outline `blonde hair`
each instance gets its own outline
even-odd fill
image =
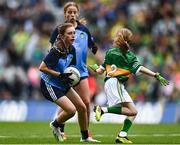
[[[64,6],[64,14],[65,14],[68,8],[68,7],[73,6],[77,8],[78,12],[80,12],[80,8],[78,4],[74,2],[67,2]],[[79,21],[81,24],[86,25],[87,24],[87,20],[85,18],[81,18]]]
[[[126,28],[121,28],[121,30],[120,28],[116,34],[114,41],[113,46],[122,48],[123,49],[129,49],[129,43],[132,39],[132,35],[133,35],[132,31]]]
[[[86,25],[87,24],[87,20],[85,18],[81,18],[79,21],[81,24]]]
[[[79,13],[80,10],[79,5],[77,3],[73,2],[67,2],[64,6],[64,13],[66,13],[66,12],[68,8],[68,7],[73,6],[75,6],[77,9]]]

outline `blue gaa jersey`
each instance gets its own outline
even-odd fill
[[[82,79],[83,78],[84,78],[88,76],[88,72],[86,62],[87,60],[88,48],[92,48],[90,47],[94,46],[94,41],[93,41],[90,33],[87,27],[86,27],[77,21],[78,26],[76,27],[75,40],[73,44],[74,48],[75,46],[76,52],[76,67],[79,71]],[[50,41],[52,45],[55,41],[58,34],[58,29],[56,28],[52,33],[50,40]]]
[[[53,52],[53,50],[52,48],[46,57],[45,57],[43,61],[44,61],[44,62],[47,66],[49,68],[58,72],[63,73],[65,69],[66,68],[71,65],[76,65],[75,50],[75,49],[72,45],[69,53],[66,58],[65,58],[61,56],[56,56],[58,55]],[[60,79],[60,78],[55,77],[46,73],[42,72],[41,77],[45,82],[60,89],[64,91],[66,91],[66,89],[70,86],[66,83],[63,83]]]

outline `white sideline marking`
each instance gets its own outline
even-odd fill
[[[128,136],[136,137],[141,136],[145,137],[143,136],[151,136],[159,137],[163,136],[161,137],[167,136],[171,137],[180,136],[180,133],[175,133],[173,134],[131,134]],[[0,135],[0,138],[22,138],[22,135],[21,137],[11,136]],[[112,137],[116,135],[106,135],[98,134],[93,136],[98,137],[107,137],[112,136]],[[29,135],[28,137],[24,136],[26,138],[39,138],[39,135]],[[74,135],[76,134],[72,135],[68,135],[71,137],[80,137],[80,135]],[[52,137],[52,135],[48,135],[43,137],[41,138],[47,138]]]
[[[44,145],[42,144],[5,144],[7,145]],[[169,144],[140,144],[143,145],[171,145]],[[88,144],[84,144],[80,143],[82,144],[65,144],[68,145],[90,145]],[[114,144],[94,144],[97,145],[116,145]],[[50,145],[58,145],[56,144],[49,144]],[[173,145],[180,145],[178,144],[170,144]],[[128,145],[133,145],[131,144],[125,144]],[[140,145],[138,144],[132,144],[135,145]],[[0,145],[4,145],[4,144],[0,144]],[[47,144],[45,144],[45,145],[49,145]]]

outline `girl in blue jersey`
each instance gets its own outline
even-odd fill
[[[81,129],[82,141],[86,141],[88,138],[88,125],[87,110],[85,105],[82,100],[76,92],[71,86],[72,80],[68,77],[72,74],[70,73],[63,73],[65,69],[66,68],[71,65],[75,65],[76,64],[76,60],[75,49],[72,45],[75,39],[75,30],[74,26],[70,23],[64,23],[58,27],[58,35],[50,51],[41,63],[39,67],[39,69],[42,73],[41,78],[41,90],[44,97],[52,102],[56,103],[58,106],[62,108],[62,111],[58,115],[54,121],[50,123],[50,126],[57,141],[63,141],[59,127],[60,125],[61,124],[74,116],[77,110],[78,114],[80,129]]]
[[[65,21],[68,22],[72,23],[74,25],[76,32],[75,40],[73,44],[76,50],[76,62],[77,62],[76,66],[80,72],[81,78],[79,84],[77,84],[74,88],[81,98],[85,104],[86,106],[88,119],[89,121],[90,111],[90,95],[88,81],[88,72],[86,62],[88,50],[89,47],[95,55],[97,51],[97,47],[92,39],[91,35],[87,27],[86,27],[77,20],[79,16],[79,6],[74,2],[67,2],[64,6],[64,13]],[[53,44],[58,34],[57,27],[53,32],[50,39],[51,44]],[[61,127],[61,131],[64,132],[64,124],[62,124]],[[65,137],[64,137],[65,139],[67,138]]]

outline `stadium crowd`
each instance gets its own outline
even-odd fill
[[[132,42],[132,46],[139,58],[140,62],[149,68],[157,72],[160,72],[170,81],[170,85],[166,87],[161,87],[155,79],[144,79],[143,75],[136,77],[131,77],[127,84],[127,90],[129,90],[130,94],[135,101],[152,101],[152,102],[160,100],[171,101],[176,101],[180,102],[180,17],[180,1],[178,0],[122,0],[79,0],[78,2],[81,8],[81,17],[83,17],[87,20],[87,24],[99,47],[98,53],[94,56],[89,52],[88,64],[98,63],[99,65],[103,60],[105,51],[110,47],[112,42],[111,38],[114,36],[114,32],[120,27],[126,27],[132,30],[134,34],[134,41]],[[44,99],[41,94],[39,87],[40,74],[38,67],[41,61],[49,49],[49,39],[52,31],[63,18],[63,9],[62,7],[65,1],[53,0],[1,0],[0,3],[0,99],[21,99],[26,100],[31,99],[40,100]],[[95,97],[103,91],[103,77],[96,76],[93,72],[90,71],[91,76],[90,78],[91,90],[95,93],[91,94]],[[92,82],[95,77],[96,83]]]

